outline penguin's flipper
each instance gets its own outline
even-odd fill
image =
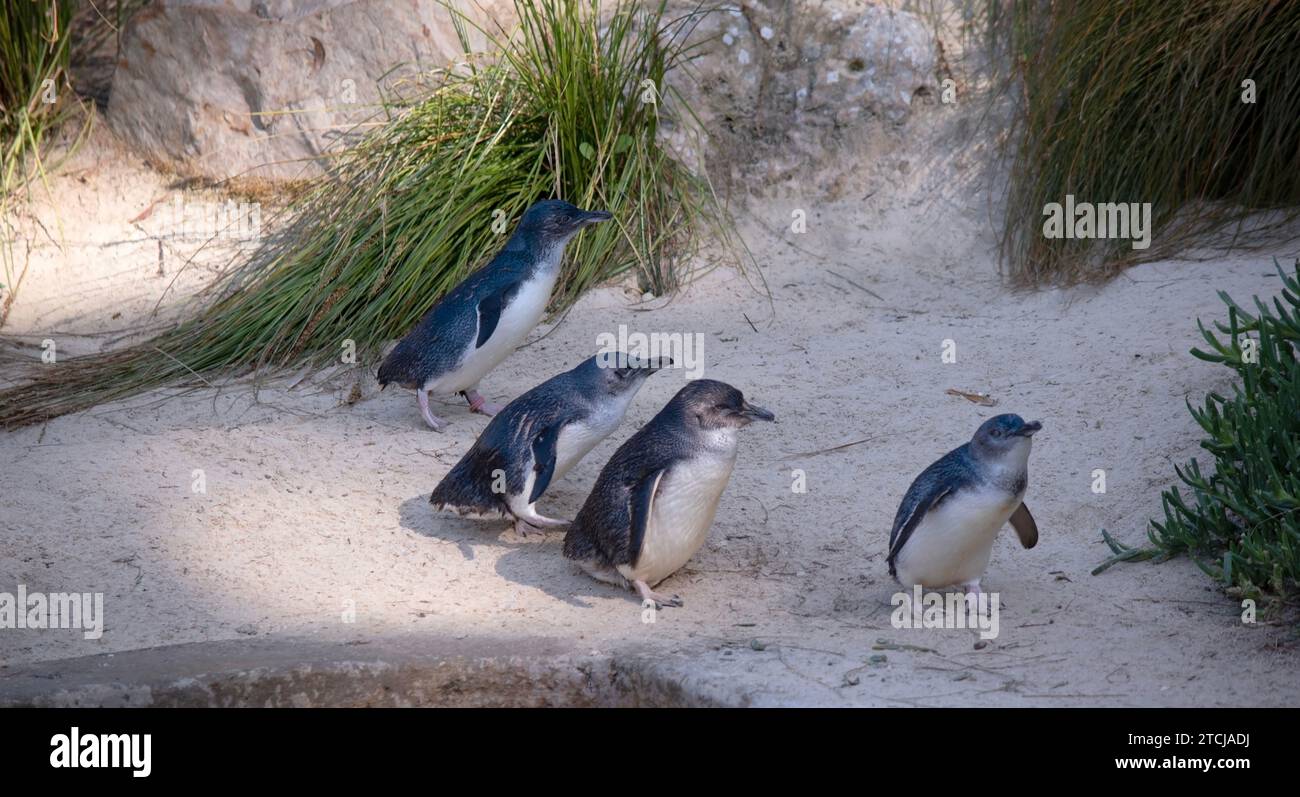
[[[1022,502],[1012,514],[1009,519],[1023,547],[1030,550],[1037,544],[1039,535],[1037,525],[1026,504]]]
[[[490,339],[498,324],[503,311],[513,298],[521,285],[517,281],[502,286],[493,291],[481,300],[478,305],[478,334],[475,348],[480,348]]]
[[[546,490],[554,474],[557,457],[557,442],[563,423],[557,421],[547,426],[533,439],[532,450],[536,475],[528,501],[529,505],[536,501]]]
[[[628,552],[630,556],[630,563],[634,567],[639,557],[653,508],[654,497],[667,468],[663,468],[645,474],[632,490],[630,497],[630,532]]]
[[[947,486],[929,493],[912,490],[907,494],[896,518],[891,535],[891,543],[887,561],[889,563],[891,576],[894,572],[894,563],[897,556],[927,513],[939,505],[943,499],[953,492],[954,486]]]

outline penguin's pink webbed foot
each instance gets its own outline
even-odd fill
[[[548,518],[534,512],[529,517],[517,517],[513,528],[516,533],[525,538],[530,534],[545,534],[547,528],[559,528],[569,525],[572,521]]]
[[[448,422],[433,414],[429,405],[429,396],[426,391],[417,389],[417,397],[422,416],[428,426],[430,426],[433,430],[441,432],[446,427]]]
[[[471,411],[483,414],[489,416],[494,416],[504,408],[500,405],[488,403],[482,395],[476,390],[467,390],[462,393],[469,403]]]
[[[515,520],[513,527],[516,534],[523,538],[527,538],[531,535],[538,535],[545,536],[545,529],[534,526],[521,518]]]
[[[677,595],[667,596],[654,592],[645,581],[633,581],[633,585],[643,601],[650,601],[654,603],[656,609],[661,609],[665,607],[680,607],[685,604]]]
[[[965,593],[965,603],[970,613],[979,613],[979,598],[983,594],[980,586],[979,579],[961,584]]]

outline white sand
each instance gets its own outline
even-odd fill
[[[738,464],[705,549],[661,588],[686,600],[647,626],[635,598],[577,574],[560,555],[562,533],[521,541],[505,524],[434,515],[427,494],[487,423],[454,399],[434,410],[454,421],[445,435],[424,429],[412,394],[362,381],[363,400],[345,403],[355,380],[342,374],[329,384],[205,390],[162,403],[155,393],[0,436],[0,591],[103,591],[108,628],[97,642],[75,631],[0,631],[0,661],[13,665],[182,642],[260,635],[378,640],[402,635],[559,639],[584,652],[655,651],[682,682],[738,702],[882,705],[1294,705],[1300,702],[1300,663],[1286,625],[1242,625],[1239,607],[1189,561],[1120,565],[1095,578],[1088,572],[1107,556],[1100,529],[1137,544],[1178,464],[1198,452],[1198,432],[1183,403],[1230,384],[1229,371],[1191,358],[1196,319],[1220,317],[1219,288],[1243,300],[1279,287],[1268,253],[1203,263],[1162,263],[1136,268],[1103,288],[1011,294],[1000,285],[986,195],[963,179],[959,159],[902,150],[837,182],[841,198],[770,198],[751,202],[741,226],[772,292],[772,304],[728,268],[715,271],[672,301],[637,305],[615,286],[588,294],[553,333],[512,356],[483,382],[489,400],[507,400],[594,352],[598,333],[631,330],[704,334],[705,376],[730,382],[780,420],[746,430]],[[1027,499],[1042,532],[1038,548],[1022,551],[1009,531],[999,539],[984,584],[1002,598],[1001,636],[977,651],[971,631],[896,630],[890,626],[891,581],[884,562],[890,525],[902,492],[921,467],[966,439],[983,418],[1004,410],[1039,420]],[[154,241],[115,247],[110,241],[143,234],[128,221],[166,191],[164,182],[100,138],[52,185],[72,246],[39,244],[4,334],[67,339],[69,348],[95,348],[70,334],[138,323],[162,292]],[[654,375],[635,402],[626,424],[541,500],[545,515],[572,517],[611,452],[683,385],[675,371]],[[987,409],[944,393],[949,388],[989,392],[999,404]],[[809,211],[807,234],[775,236],[799,206]],[[792,469],[806,471],[808,493],[792,493]],[[1091,492],[1094,468],[1106,469],[1108,492]],[[945,338],[957,343],[957,363],[940,362]],[[882,639],[935,651],[872,649]],[[197,469],[206,476],[206,495],[190,491]],[[820,454],[802,454],[864,439],[868,442]],[[798,197],[797,185],[771,194]],[[355,624],[340,619],[354,604]]]

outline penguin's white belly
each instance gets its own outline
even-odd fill
[[[734,451],[731,456],[707,455],[677,464],[662,478],[653,502],[640,554],[634,566],[623,565],[618,568],[624,577],[632,581],[641,580],[653,586],[679,569],[702,547],[715,515],[720,498],[728,482],[735,460]]]
[[[552,478],[552,482],[562,478],[598,444],[616,428],[617,420],[615,423],[607,426],[578,422],[563,427],[556,441],[556,467]]]
[[[595,410],[582,420],[569,424],[562,428],[556,442],[556,468],[552,481],[559,480],[598,444],[616,430],[621,423],[637,390],[630,390],[610,400],[603,400]]]
[[[555,274],[548,275],[540,274],[523,284],[501,314],[497,325],[489,339],[480,347],[476,346],[478,335],[477,328],[461,357],[460,363],[455,369],[432,379],[423,386],[424,390],[441,394],[452,393],[474,388],[486,374],[513,352],[542,319],[555,281]]]
[[[938,508],[929,512],[914,530],[896,559],[896,568],[900,582],[906,585],[920,584],[925,587],[940,587],[963,584],[980,578],[988,565],[996,536],[1021,501],[1020,497],[1010,497],[1005,492],[994,489],[967,489],[946,498]]]
[[[601,412],[562,427],[556,441],[556,464],[548,488],[563,477],[600,442],[617,428],[623,417],[631,397],[629,397],[610,405]],[[529,504],[526,499],[531,495],[536,479],[535,461],[530,457],[526,467],[526,479],[522,495],[509,497],[507,502],[517,517],[528,517],[534,514],[535,503]]]

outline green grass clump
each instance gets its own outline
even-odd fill
[[[71,38],[69,31],[74,9],[73,0],[10,0],[0,10],[0,201],[7,202],[9,195],[43,172],[42,157],[47,132],[56,127],[74,111],[78,104],[67,80],[67,71],[71,56]]]
[[[44,179],[49,164],[44,161],[50,133],[72,115],[81,106],[66,76],[71,56],[71,36],[69,31],[74,11],[73,0],[6,0],[0,11],[0,256],[3,260],[3,278],[0,282],[0,321],[2,325],[21,278],[15,262],[13,248],[12,212],[25,187],[34,179]],[[87,126],[93,117],[87,114]]]
[[[384,342],[403,335],[439,297],[498,250],[524,209],[535,200],[552,196],[614,213],[616,221],[586,231],[570,248],[557,290],[561,306],[598,281],[634,268],[642,287],[660,294],[674,289],[680,276],[672,258],[684,255],[702,223],[721,231],[722,210],[710,191],[669,157],[657,144],[665,72],[689,59],[685,38],[699,14],[666,18],[664,2],[642,8],[631,0],[620,0],[604,15],[598,0],[560,0],[543,4],[517,0],[518,31],[488,30],[500,50],[491,60],[469,56],[467,20],[457,15],[466,61],[427,76],[409,100],[393,98],[369,133],[337,156],[329,171],[294,200],[286,221],[251,259],[213,289],[202,312],[160,337],[126,349],[41,368],[35,380],[0,393],[0,426],[20,426],[176,382],[207,383],[205,376],[295,365],[337,363],[349,340],[362,363],[375,360]],[[648,85],[656,101],[644,102]]]
[[[1224,247],[1251,244],[1244,222],[1259,211],[1281,211],[1271,219],[1276,230],[1296,219],[1300,195],[1300,83],[1296,78],[1296,57],[1300,50],[1300,3],[1217,0],[1157,0],[1119,4],[1106,0],[992,0],[987,17],[995,49],[1004,56],[1014,76],[1019,113],[1000,254],[1010,277],[1021,283],[1066,283],[1106,278],[1137,262],[1166,258],[1197,245]],[[1128,240],[1047,239],[1042,233],[1044,204],[1064,201],[1068,193],[1079,201],[1152,203],[1153,237],[1151,248],[1135,251]],[[1245,80],[1254,81],[1255,103],[1243,102]]]
[[[1228,307],[1228,324],[1216,322],[1217,335],[1198,323],[1208,350],[1192,349],[1194,357],[1228,366],[1240,377],[1230,397],[1210,392],[1202,408],[1187,405],[1206,436],[1200,445],[1214,458],[1213,474],[1205,474],[1196,458],[1175,470],[1187,493],[1174,486],[1162,494],[1164,519],[1151,522],[1148,534],[1157,554],[1189,554],[1205,572],[1248,595],[1293,596],[1300,581],[1300,359],[1300,263],[1291,276],[1278,265],[1284,288],[1270,305],[1256,298],[1254,315],[1234,302],[1226,293],[1219,294]]]

